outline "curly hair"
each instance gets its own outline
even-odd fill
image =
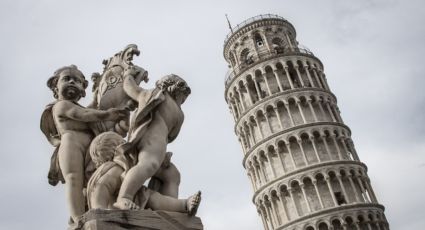
[[[174,97],[176,92],[180,91],[181,92],[187,96],[191,93],[191,88],[187,85],[186,81],[177,75],[173,74],[171,74],[163,77],[159,80],[156,83],[156,87],[157,87],[164,91],[169,92],[170,96]]]
[[[81,96],[84,97],[86,96],[85,89],[87,88],[88,84],[88,82],[82,72],[74,65],[69,65],[71,66],[65,66],[58,69],[54,72],[53,76],[49,78],[47,82],[47,86],[52,90],[54,98],[58,99],[57,85],[57,81],[58,83],[60,73],[66,70],[68,70],[72,73],[76,75],[77,75],[83,79],[83,88],[84,88],[81,92]]]
[[[96,168],[108,161],[111,161],[114,157],[116,153],[116,148],[120,145],[126,142],[125,141],[119,134],[118,134],[114,132],[110,131],[102,133],[101,134],[94,138],[89,148],[89,152],[93,162],[96,166]]]

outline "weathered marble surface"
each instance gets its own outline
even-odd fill
[[[107,210],[93,209],[84,214],[84,215],[79,222],[79,226],[72,230],[153,230],[203,230],[203,225],[200,218],[188,216],[189,215],[183,213],[159,211],[143,210]]]

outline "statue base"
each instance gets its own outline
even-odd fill
[[[161,211],[143,210],[105,210],[95,209],[87,212],[83,215],[78,224],[78,226],[72,227],[69,229],[78,230],[151,230],[202,230],[203,226],[200,218],[189,216],[183,213]]]

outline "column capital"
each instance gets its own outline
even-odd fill
[[[312,181],[313,184],[316,185],[317,185],[317,179],[313,178]]]

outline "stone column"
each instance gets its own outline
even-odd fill
[[[326,80],[325,75],[321,69],[317,68],[316,67],[316,71],[319,73],[317,73],[320,77],[321,81],[322,79],[322,84],[326,90],[330,91],[330,89],[328,85]]]
[[[282,92],[284,91],[284,89],[281,82],[279,78],[278,71],[277,69],[273,69],[273,72],[276,80],[279,87],[279,91]]]
[[[260,159],[259,162],[259,166],[264,178],[265,183],[267,183],[269,180],[267,173],[267,169],[266,169],[264,161]]]
[[[301,138],[298,137],[297,140],[299,146],[303,157],[303,159],[305,162],[306,166],[310,165],[309,164],[303,147]]]
[[[257,97],[258,95],[258,100],[261,100],[262,98],[261,91],[258,86],[258,82],[256,80],[255,74],[251,74],[252,77],[253,75],[254,81],[253,79],[255,90],[256,88]]]
[[[256,124],[260,134],[261,139],[264,139],[264,135],[262,130],[261,127],[261,126],[258,120],[260,119],[258,117],[256,113],[254,118],[255,120],[255,122]]]
[[[344,196],[346,200],[347,204],[350,203],[349,197],[344,186],[344,184],[341,177],[342,177],[340,173],[339,172],[336,176],[338,181],[340,185]]]
[[[251,103],[251,105],[254,105],[255,103],[255,101],[254,101],[248,86],[248,83],[244,81],[243,84],[244,82],[244,87],[246,88],[248,97]]]
[[[288,66],[284,66],[285,73],[287,77],[288,81],[290,85],[290,88],[293,89],[295,88],[293,82],[291,78],[288,70]]]
[[[319,163],[321,162],[321,161],[317,148],[315,141],[315,139],[314,135],[310,135],[309,137],[313,147],[314,151]]]
[[[237,89],[239,89],[237,93],[239,98],[240,104],[242,108],[243,111],[247,111],[246,110],[243,100],[244,100],[242,96],[242,93],[239,87],[240,86],[236,86]]]
[[[377,197],[376,196],[374,192],[370,183],[370,179],[369,178],[365,176],[365,183],[367,187],[368,191],[370,191],[370,195],[373,197],[371,197],[373,202],[378,203]]]
[[[292,126],[295,126],[295,123],[292,116],[289,106],[288,102],[284,101],[284,103],[285,109],[286,109],[291,122]]]
[[[340,141],[342,145],[345,152],[346,159],[347,157],[349,160],[349,151],[344,140],[345,137],[344,136],[340,136],[342,137],[338,138]]]
[[[331,138],[334,144],[338,154],[339,160],[343,160],[343,159],[340,148],[336,140],[336,136],[333,132],[331,135]]]
[[[296,212],[296,216],[299,217],[300,217],[300,214],[296,204],[295,200],[293,196],[293,190],[290,186],[290,188],[288,188],[288,192],[290,196],[292,203],[293,201],[294,208]]]
[[[313,73],[316,79],[316,81],[317,81],[320,88],[325,89],[325,87],[323,86],[321,81],[316,71],[316,67],[313,67]]]
[[[321,133],[321,137],[325,147],[325,149],[330,159],[330,161],[332,160],[332,156],[330,150],[326,139],[326,135],[323,133]]]
[[[273,178],[276,178],[276,174],[275,170],[273,166],[272,157],[271,157],[269,152],[267,152],[266,155],[267,159],[269,163],[269,167],[270,166]]]
[[[357,191],[357,189],[352,179],[352,175],[351,174],[348,176],[347,177],[350,183],[352,188],[355,195],[356,200],[357,202],[361,202],[361,199]]]
[[[317,184],[317,180],[315,179],[313,179],[312,182],[314,186],[316,193],[317,197],[318,197],[321,208],[322,209],[324,209],[324,206],[321,195],[320,194]]]
[[[331,110],[329,102],[326,102],[326,106],[328,110],[328,111],[330,114],[333,122],[337,122],[337,121],[333,113],[332,114],[332,110]]]
[[[300,68],[299,66],[295,64],[294,66],[295,70],[297,73],[298,78],[300,82],[302,88],[306,87],[305,86],[304,81],[301,75],[299,68]]]
[[[270,201],[272,209],[272,211],[274,215],[276,221],[275,226],[280,226],[282,222],[282,221],[279,215],[278,214],[278,210],[273,200],[274,199],[272,195],[271,196]]]
[[[291,51],[292,50],[293,52],[294,48],[290,39],[288,35],[285,33],[285,36],[289,45]]]
[[[263,30],[261,30],[260,33],[260,35],[264,38],[263,41],[266,46],[267,49],[270,54],[271,50],[268,39],[267,38],[266,32]]]
[[[283,159],[278,151],[276,151],[276,153],[282,166],[282,171],[284,175],[286,173],[285,164]],[[283,152],[282,153],[283,155]]]
[[[319,102],[318,100],[318,105],[320,110],[323,115],[323,121],[326,121],[326,114],[324,110],[322,102],[323,104],[324,102],[322,98]]]
[[[280,191],[279,193],[281,202],[282,203],[282,207],[284,215],[286,218],[286,220],[290,221],[290,219],[287,213],[286,204],[286,200],[283,192]],[[283,224],[283,221],[282,222]]]
[[[281,130],[283,130],[283,125],[282,121],[280,117],[280,114],[279,114],[277,105],[273,105],[273,110],[274,110],[279,123],[280,129]]]
[[[335,207],[336,206],[338,205],[337,201],[335,197],[334,191],[330,181],[330,177],[329,176],[325,176],[325,180],[327,184],[329,190]]]
[[[270,121],[268,116],[269,114],[267,111],[267,110],[263,112],[263,114],[266,119],[266,121],[268,125],[270,133],[273,133],[273,130],[272,125]]]
[[[317,116],[313,107],[311,98],[308,98],[307,101],[309,107],[312,113],[314,120],[314,122],[318,122],[318,120]]]
[[[272,94],[267,78],[267,76],[264,70],[264,74],[263,71],[261,71],[261,74],[265,82],[269,95],[270,97]]]
[[[296,164],[294,160],[290,146],[290,142],[288,141],[289,142],[285,143],[287,147],[291,161],[292,162],[294,166],[294,170],[298,169],[297,168]]]
[[[313,212],[312,211],[309,201],[308,201],[305,189],[305,184],[303,183],[301,183],[300,186],[304,199],[304,200],[306,203],[309,213]]]
[[[306,120],[305,116],[303,112],[302,107],[300,103],[301,103],[299,99],[297,97],[296,103],[298,108],[303,121],[303,124],[306,124],[307,123]]]
[[[257,160],[255,163],[255,168],[257,171],[258,176],[259,174],[260,182],[260,186],[263,186],[261,185],[266,183],[266,181],[265,176],[260,164]]]
[[[253,144],[252,146],[256,144],[256,142],[255,133],[253,128],[251,124],[250,124],[251,122],[250,121],[247,123],[249,131],[251,134],[252,139],[253,143]]]
[[[310,83],[311,87],[315,87],[315,85],[313,81],[309,71],[308,66],[306,63],[304,66],[304,71],[307,73],[308,79]]]
[[[361,176],[358,176],[357,179],[359,185],[361,190],[366,202],[371,203],[370,197],[366,196],[366,194],[367,190],[364,187],[361,178],[362,180]]]
[[[265,204],[265,209],[267,213],[267,214],[269,217],[271,225],[273,229],[276,227],[274,219],[274,216],[272,215],[269,207],[271,206],[267,203],[270,203],[268,202],[266,203]]]

